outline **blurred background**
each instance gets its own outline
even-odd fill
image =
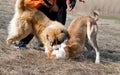
[[[113,16],[111,17],[115,16],[113,17],[119,17],[120,19],[120,0],[84,0],[87,2],[83,3],[80,3],[79,0],[77,0],[77,4],[74,10],[75,12],[76,10],[78,14],[83,13],[81,14],[86,13],[88,13],[93,11],[94,10],[98,10],[101,14],[103,16]]]

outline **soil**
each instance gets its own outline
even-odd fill
[[[34,40],[35,38],[28,44],[28,49],[23,50],[12,48],[14,47],[9,47],[6,45],[7,31],[7,27],[9,23],[9,22],[13,16],[14,12],[14,8],[15,0],[0,0],[0,75],[120,75],[120,22],[119,20],[109,19],[104,19],[100,18],[98,22],[99,31],[98,34],[97,39],[100,50],[101,63],[99,64],[95,64],[94,61],[95,55],[94,51],[89,54],[87,58],[81,58],[81,56],[77,58],[73,59],[63,60],[53,60],[48,58],[45,54],[43,50],[38,49],[34,49],[35,43],[36,41]],[[72,13],[68,13],[66,27],[68,27],[70,23],[75,17],[80,16],[76,14],[73,13],[75,12],[70,12]]]

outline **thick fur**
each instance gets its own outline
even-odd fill
[[[93,17],[87,16],[81,16],[77,18],[74,20],[73,21],[68,28],[69,37],[67,41],[62,43],[60,48],[58,49],[60,50],[54,50],[52,53],[52,57],[55,56],[53,57],[57,59],[62,58],[71,58],[81,54],[84,50],[86,39],[87,41],[86,37],[88,38],[88,42],[89,41],[91,46],[92,46],[96,53],[96,56],[95,63],[99,63],[100,61],[100,57],[99,50],[97,44],[96,35],[97,37],[98,27],[96,21],[97,21],[99,16],[98,12],[94,11],[94,15]]]
[[[10,45],[14,42],[14,41],[23,39],[24,38],[29,34],[32,33],[37,36],[40,41],[44,44],[46,52],[48,53],[49,51],[53,50],[53,49],[52,45],[54,44],[54,40],[57,39],[57,41],[63,42],[64,40],[64,38],[66,38],[68,34],[67,31],[67,29],[60,23],[56,21],[52,21],[45,15],[40,11],[33,11],[29,9],[27,9],[24,5],[24,0],[18,0],[16,1],[15,10],[15,14],[10,23],[8,27],[8,31],[7,44]]]

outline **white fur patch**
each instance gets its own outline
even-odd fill
[[[100,54],[97,50],[96,53],[96,58],[95,62],[96,64],[100,63]]]
[[[48,54],[48,49],[49,48],[45,47],[45,54]]]
[[[66,57],[66,53],[64,49],[64,48],[66,45],[66,43],[64,41],[61,45],[61,47],[57,50],[55,50],[51,53],[57,57],[55,58],[61,59],[59,58],[65,59]],[[65,41],[66,41],[66,40],[65,39]]]
[[[8,34],[16,34],[17,32],[17,20],[19,15],[16,13],[13,18],[10,22],[9,26],[8,27]]]

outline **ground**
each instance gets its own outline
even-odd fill
[[[34,40],[28,45],[28,49],[24,50],[22,50],[16,49],[12,47],[8,47],[6,44],[7,32],[7,27],[14,13],[14,0],[0,0],[0,75],[120,75],[120,39],[119,41],[120,35],[120,20],[116,19],[105,19],[101,18],[99,19],[98,24],[99,29],[97,38],[98,42],[98,45],[100,49],[101,64],[95,64],[93,60],[94,60],[95,54],[94,52],[90,52],[92,53],[85,59],[80,58],[65,60],[53,60],[48,58],[45,54],[43,50],[34,49],[33,47],[35,44],[34,45]],[[68,26],[72,19],[78,16],[77,14],[73,14],[74,12],[70,13],[69,12],[67,20],[66,27]]]

